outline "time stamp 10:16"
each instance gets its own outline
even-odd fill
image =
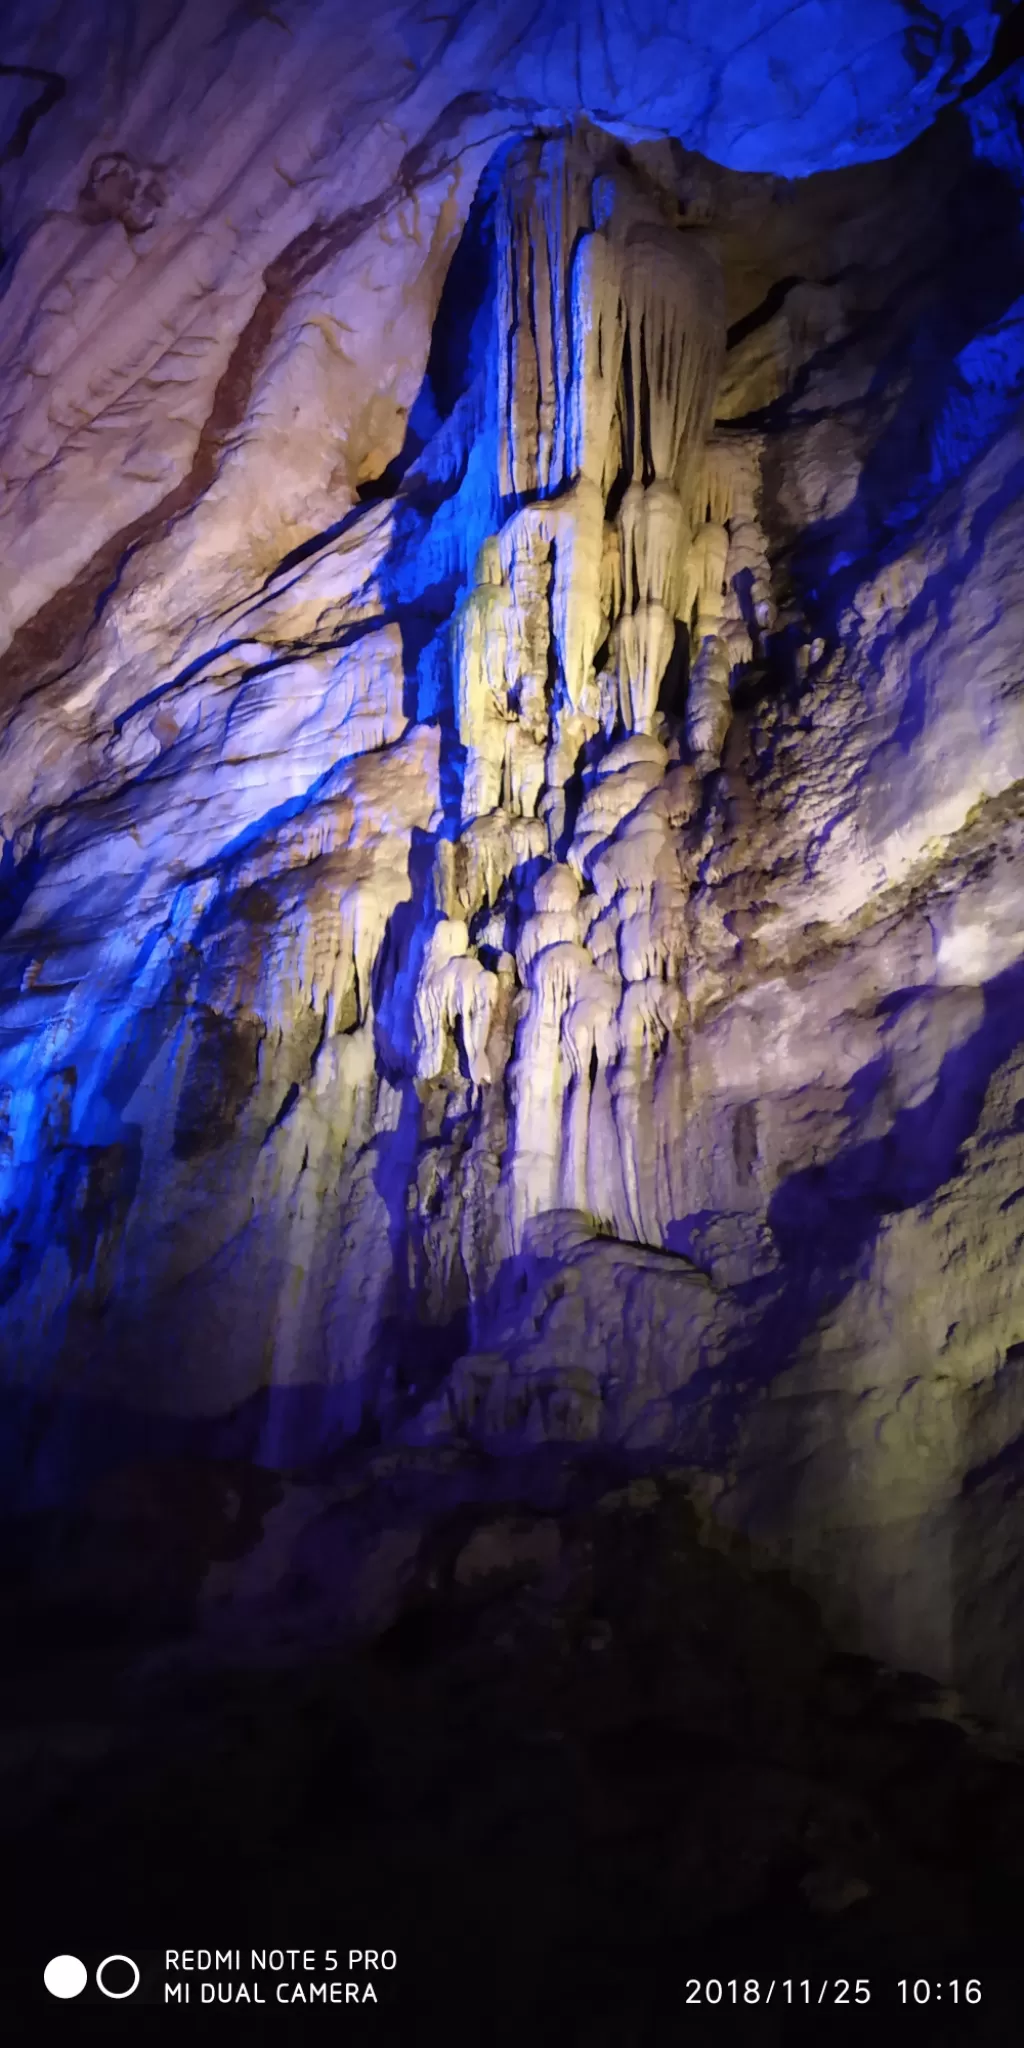
[[[701,2006],[777,2004],[808,2006],[866,2005],[892,1995],[892,1985],[883,1986],[866,1978],[782,1979],[767,1980],[753,1977],[742,1979],[686,1979],[684,2004]],[[982,2003],[981,1980],[973,1977],[944,1979],[919,1977],[899,1979],[895,1986],[895,2001],[902,2006],[938,2004],[976,2006]]]

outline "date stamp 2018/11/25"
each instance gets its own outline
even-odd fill
[[[685,1980],[684,2003],[688,2006],[744,2005],[748,2007],[771,2003],[795,2006],[864,2006],[873,2002],[905,2007],[915,2005],[978,2006],[982,2001],[981,1980],[976,1977],[956,1978],[920,1977],[881,1981],[865,1977],[797,1978],[766,1979],[757,1977],[718,1979],[692,1977]]]

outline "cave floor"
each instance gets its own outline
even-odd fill
[[[998,1737],[951,1717],[935,1687],[833,1650],[810,1604],[784,1581],[705,1544],[679,1485],[650,1478],[564,1500],[559,1515],[539,1514],[527,1498],[443,1516],[397,1619],[361,1642],[332,1642],[329,1629],[257,1627],[230,1647],[182,1628],[161,1640],[84,1621],[23,1630],[0,1681],[4,1862],[18,1877],[8,1919],[5,2008],[40,2013],[40,1970],[53,1952],[243,1946],[394,1948],[399,1967],[375,1979],[379,2003],[344,2018],[368,2038],[418,2043],[443,2026],[450,2040],[642,2044],[672,2041],[828,2039],[888,2022],[924,2041],[1008,2040],[1024,1862],[1024,1769]],[[982,2004],[903,2009],[899,1979],[981,1980]],[[218,2038],[284,2038],[297,2021],[274,2010],[219,2015]],[[842,1980],[868,1979],[872,1999],[859,2018],[835,2005]],[[687,2003],[691,1980],[724,1984],[722,2007]],[[731,1980],[759,1980],[760,2002],[731,2008]],[[826,1983],[828,2015],[807,2011]]]

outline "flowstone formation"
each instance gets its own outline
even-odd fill
[[[497,393],[500,530],[483,541],[453,628],[451,651],[458,740],[464,753],[458,836],[440,843],[431,887],[435,915],[416,994],[416,1074],[426,1083],[461,1070],[476,1087],[506,1078],[511,1115],[500,1190],[508,1212],[495,1237],[501,1250],[519,1250],[527,1218],[555,1209],[582,1210],[622,1238],[657,1244],[676,1209],[672,1162],[684,1077],[687,876],[677,835],[700,805],[700,776],[718,766],[729,721],[731,680],[773,618],[765,543],[756,519],[757,451],[747,436],[713,436],[711,417],[725,349],[724,288],[712,237],[674,217],[665,195],[616,162],[606,138],[548,140],[516,152],[506,167],[496,208],[498,277],[492,355]]]

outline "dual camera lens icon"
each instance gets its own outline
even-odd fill
[[[130,1997],[138,1987],[141,1973],[133,1959],[124,1955],[111,1955],[104,1958],[95,1971],[96,1986],[106,1997],[119,2000]],[[51,1959],[43,1973],[44,1985],[50,1994],[60,1999],[76,1998],[85,1988],[88,1981],[88,1972],[83,1962],[75,1956],[63,1955]],[[119,1980],[123,1979],[124,1971],[115,1966],[125,1966],[132,1976],[132,1981],[121,1988],[117,1988]]]

